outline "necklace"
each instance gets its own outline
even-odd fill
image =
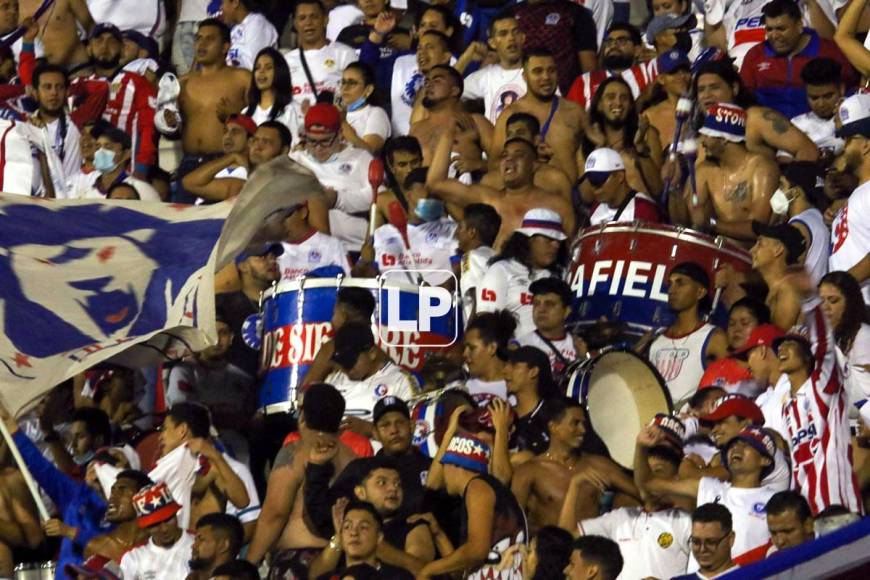
[[[565,467],[568,471],[572,471],[576,468],[577,458],[575,458],[571,461],[570,465],[565,463],[558,459],[554,456],[548,451],[544,453],[544,457],[552,461]]]

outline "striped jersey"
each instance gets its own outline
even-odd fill
[[[621,76],[631,88],[633,99],[637,99],[643,91],[655,81],[658,75],[658,59],[653,59],[649,62],[637,64],[623,71],[611,71],[603,69],[584,73],[578,76],[571,85],[566,97],[571,100],[588,109],[591,104],[592,99],[599,86],[608,78],[616,76]]]
[[[156,88],[143,76],[132,72],[121,70],[109,81],[109,95],[103,115],[103,119],[130,135],[134,145],[134,164],[142,166],[153,166],[156,162],[156,150],[154,120],[157,92]]]
[[[817,306],[807,313],[806,324],[814,354],[814,368],[809,378],[796,392],[785,400],[782,411],[791,449],[793,486],[808,500],[813,512],[817,513],[834,504],[841,504],[853,512],[862,513],[862,501],[853,465],[848,416],[848,397],[837,362],[833,333],[820,308]]]

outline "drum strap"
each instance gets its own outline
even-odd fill
[[[552,341],[542,335],[540,331],[536,329],[535,334],[544,342],[557,358],[563,366],[563,368],[567,368],[571,363],[564,356],[554,344]]]
[[[619,207],[612,221],[614,222],[618,222],[629,204],[633,200],[637,193],[635,190],[631,190],[628,195],[624,201]]]

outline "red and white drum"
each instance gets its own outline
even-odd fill
[[[572,262],[569,281],[575,293],[572,320],[579,326],[591,325],[603,318],[625,322],[628,333],[641,334],[647,330],[669,325],[673,318],[667,302],[667,285],[669,271],[677,264],[688,261],[697,262],[707,270],[712,284],[717,269],[724,264],[730,264],[738,273],[751,269],[751,259],[747,252],[721,237],[715,238],[693,230],[676,227],[635,222],[609,224],[588,228],[581,232],[572,245]],[[720,307],[713,312],[711,321],[721,323],[727,319],[727,313]],[[712,297],[715,289],[710,288]]]

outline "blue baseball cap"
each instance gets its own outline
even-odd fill
[[[248,258],[253,256],[260,257],[270,253],[276,256],[276,257],[282,255],[284,251],[283,245],[279,243],[266,243],[259,249],[249,250],[243,251],[235,257],[235,264],[239,264]]]
[[[658,56],[658,70],[660,74],[669,74],[678,69],[684,66],[687,70],[691,68],[691,63],[688,57],[684,52],[677,49],[671,49]]]

